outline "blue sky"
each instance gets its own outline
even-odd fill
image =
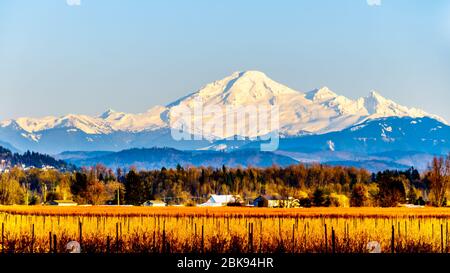
[[[364,96],[374,89],[391,99],[408,106],[415,106],[450,119],[450,0],[382,0],[380,7],[368,5],[367,0],[312,0],[308,1],[220,0],[169,0],[153,1],[131,0],[82,0],[79,6],[68,5],[65,0],[1,0],[0,5],[0,119],[28,116],[61,115],[69,113],[98,114],[109,108],[127,112],[142,112],[155,105],[164,105],[201,87],[205,84],[241,70],[261,70],[273,79],[300,91],[308,91],[319,86],[328,86],[336,92],[352,98]]]

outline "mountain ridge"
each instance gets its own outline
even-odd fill
[[[108,150],[115,151],[137,147],[147,147],[154,142],[181,149],[195,149],[208,146],[214,142],[239,135],[235,132],[217,132],[214,127],[204,126],[211,122],[223,120],[226,112],[212,113],[203,112],[202,116],[194,116],[192,121],[190,116],[179,118],[188,133],[197,135],[204,139],[204,143],[188,144],[177,144],[171,139],[170,130],[174,128],[175,120],[170,118],[170,114],[183,107],[192,111],[199,100],[206,106],[213,106],[219,109],[235,109],[250,105],[256,106],[279,107],[279,128],[259,128],[255,132],[244,128],[238,132],[241,137],[256,137],[266,135],[277,130],[281,137],[294,137],[306,135],[319,135],[341,131],[369,120],[388,117],[407,117],[416,118],[429,117],[447,125],[446,121],[442,118],[419,109],[405,107],[383,97],[378,93],[373,91],[367,96],[353,100],[337,94],[327,87],[324,87],[307,92],[297,91],[275,81],[262,72],[256,71],[245,71],[234,73],[224,78],[205,85],[196,91],[165,106],[155,106],[143,113],[134,114],[115,111],[110,109],[97,116],[67,114],[61,117],[21,118],[0,121],[0,140],[20,150],[32,150],[49,153],[57,153],[74,150]],[[235,127],[241,124],[235,122]]]
[[[292,158],[268,152],[263,152],[252,150],[235,151],[230,153],[211,151],[182,151],[171,148],[154,148],[135,148],[98,156],[79,158],[65,158],[65,160],[79,166],[92,166],[98,164],[102,164],[110,168],[128,168],[135,167],[139,169],[149,169],[176,168],[178,164],[183,167],[190,166],[199,166],[219,168],[224,165],[228,167],[246,167],[250,166],[257,167],[269,167],[273,165],[282,166],[287,166],[299,163]]]
[[[368,96],[353,100],[335,93],[327,87],[316,89],[305,93],[294,90],[271,79],[262,72],[256,71],[245,71],[243,72],[236,72],[225,78],[208,84],[194,92],[165,106],[155,106],[143,113],[134,114],[114,111],[110,109],[97,116],[80,115],[68,114],[60,117],[48,116],[40,118],[24,117],[0,121],[0,127],[6,127],[14,124],[29,133],[37,132],[53,128],[64,128],[75,127],[89,134],[108,133],[112,131],[141,131],[151,128],[152,123],[146,122],[147,127],[133,126],[120,126],[120,122],[124,122],[124,117],[132,125],[134,118],[148,119],[153,117],[153,124],[163,127],[168,124],[163,124],[164,120],[158,120],[158,116],[172,107],[183,103],[190,104],[193,97],[200,97],[206,100],[205,104],[210,105],[214,99],[215,103],[244,105],[248,104],[265,103],[280,96],[286,95],[305,98],[304,103],[327,102],[331,100],[335,103],[351,103],[362,109],[354,109],[354,113],[360,110],[367,110],[369,115],[377,114],[381,117],[394,115],[417,117],[428,116],[446,123],[444,119],[436,115],[431,115],[422,110],[399,105],[390,100],[385,98],[375,91],[371,91]],[[389,111],[385,109],[377,110],[381,103],[394,108],[399,108]]]

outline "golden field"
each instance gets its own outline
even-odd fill
[[[189,253],[193,252],[218,253],[359,253],[367,252],[367,243],[371,241],[380,242],[382,252],[410,253],[415,252],[437,253],[449,251],[448,238],[448,221],[450,217],[450,209],[440,208],[328,208],[280,209],[228,207],[218,208],[172,207],[159,208],[98,206],[86,207],[16,206],[0,206],[0,222],[2,226],[2,235],[0,246],[1,252],[24,253],[64,252],[66,243],[73,240],[81,242],[82,251],[89,253],[114,252],[123,253]]]

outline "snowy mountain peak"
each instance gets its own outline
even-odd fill
[[[372,90],[366,98],[369,100],[373,100],[378,102],[381,103],[388,101],[390,101],[384,97],[378,92],[374,90]]]
[[[232,106],[266,104],[275,104],[281,97],[301,95],[300,93],[272,80],[264,73],[257,71],[246,71],[242,72],[236,72],[229,76],[215,82],[208,84],[196,92],[175,102],[168,105],[170,107],[176,106],[182,104],[189,107],[193,105],[194,101],[200,101],[204,105],[217,105],[221,106],[228,105]]]
[[[369,114],[378,114],[382,116],[401,116],[408,115],[407,113],[411,110],[406,107],[399,105],[391,100],[387,99],[379,94],[379,93],[375,91],[371,91],[367,97],[363,98],[364,106],[367,110]]]
[[[237,72],[233,73],[231,77],[227,77],[220,82],[225,85],[223,89],[223,93],[238,93],[244,96],[250,96],[256,99],[261,98],[263,99],[269,96],[274,96],[286,94],[294,94],[298,92],[291,89],[281,84],[270,79],[267,75],[262,72],[258,71],[246,71],[242,72]]]
[[[254,81],[265,80],[269,79],[269,78],[264,72],[253,70],[249,70],[247,71],[238,71],[233,73],[232,76],[236,78],[245,78],[250,79]]]
[[[324,101],[336,98],[338,95],[332,91],[327,87],[323,87],[319,89],[315,89],[307,93],[306,94],[306,98],[313,101]]]
[[[110,109],[107,110],[99,116],[99,117],[103,119],[107,119],[109,117],[113,114],[117,112],[116,111],[110,108]]]

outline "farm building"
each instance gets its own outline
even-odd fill
[[[75,202],[71,200],[53,200],[48,202],[48,205],[57,206],[76,206],[79,205]]]
[[[225,206],[233,204],[239,204],[243,201],[239,195],[218,195],[212,194],[206,203],[204,203],[197,206],[216,207]]]
[[[283,198],[279,196],[263,195],[262,195],[253,200],[253,204],[255,207],[259,207],[280,208],[288,208],[299,207],[299,202],[298,200],[291,197],[287,198]]]
[[[161,207],[165,207],[167,204],[165,202],[158,200],[150,200],[145,202],[141,205],[144,206]]]

